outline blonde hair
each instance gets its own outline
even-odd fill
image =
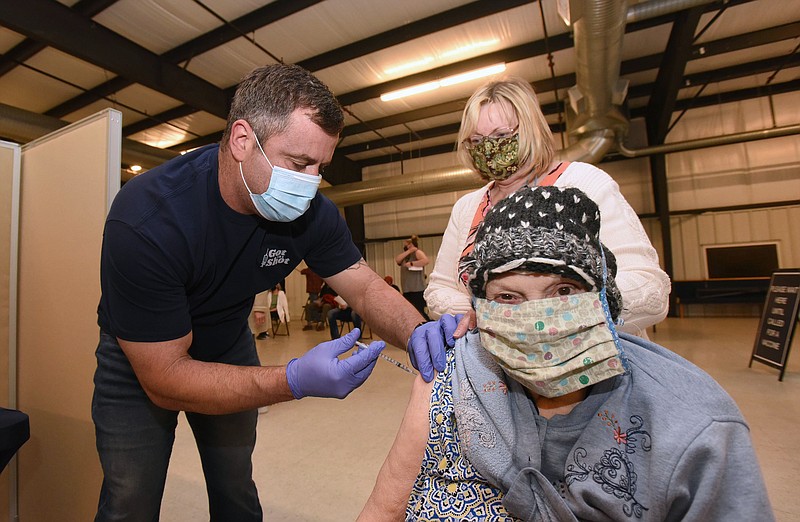
[[[511,76],[496,80],[489,81],[474,92],[467,102],[462,117],[457,146],[457,157],[464,166],[476,170],[469,152],[464,143],[475,133],[481,108],[488,103],[496,103],[503,112],[513,109],[514,114],[505,114],[510,117],[515,116],[519,122],[519,150],[518,161],[520,166],[530,165],[533,173],[539,176],[551,163],[555,155],[555,145],[551,130],[542,112],[535,92],[530,84],[522,78]]]

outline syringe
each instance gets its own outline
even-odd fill
[[[412,369],[400,362],[380,352],[379,356],[385,360],[395,365],[401,369],[413,375],[417,375],[416,374],[413,369]],[[356,345],[363,349],[367,348],[367,345],[359,341],[356,341]]]

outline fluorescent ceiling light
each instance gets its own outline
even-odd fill
[[[385,102],[420,93],[434,90],[440,87],[449,86],[475,79],[499,73],[505,71],[506,67],[505,62],[487,67],[451,76],[443,79],[416,85],[414,86],[382,94],[379,98]]]
[[[487,67],[456,75],[445,78],[440,81],[440,86],[448,86],[453,85],[467,81],[492,75],[505,71],[506,67],[505,62]]]
[[[439,55],[441,57],[449,57],[454,55],[459,54],[476,49],[490,46],[495,44],[499,42],[499,39],[493,39],[477,42],[463,46],[444,52]]]
[[[412,95],[437,89],[440,83],[437,79],[437,81],[429,82],[398,90],[383,94],[380,96],[381,100],[385,102]]]
[[[412,68],[419,67],[423,66],[433,61],[433,57],[427,57],[411,62],[406,63],[395,67],[384,70],[385,74],[389,75],[405,70]]]
[[[469,44],[437,54],[437,58],[446,58],[478,49],[491,46],[498,43],[499,39],[494,39],[482,41]],[[434,57],[430,56],[426,56],[417,60],[401,64],[384,70],[384,74],[391,75],[409,69],[422,67],[434,61]]]

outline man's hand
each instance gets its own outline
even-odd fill
[[[361,350],[342,360],[337,359],[340,355],[353,348],[360,335],[360,329],[354,328],[350,333],[337,339],[319,344],[301,357],[292,359],[286,367],[287,380],[293,396],[298,399],[308,396],[343,398],[363,383],[371,373],[381,352],[385,347],[385,342],[377,341],[370,344],[367,349]]]
[[[420,373],[425,382],[430,382],[434,376],[434,369],[440,372],[444,370],[446,361],[445,354],[445,345],[452,348],[455,344],[454,333],[462,316],[444,315],[438,320],[425,323],[420,325],[413,331],[408,343],[407,349],[411,363]]]

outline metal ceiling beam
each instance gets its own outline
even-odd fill
[[[673,112],[739,101],[800,90],[800,79],[761,87],[748,88],[695,98],[680,99],[675,102]],[[370,141],[337,148],[337,152],[345,155],[363,152],[372,149],[384,147],[388,144],[400,145],[408,142],[408,134],[387,136],[385,140],[378,139]],[[719,76],[714,78],[707,73],[699,73],[709,78],[711,82],[750,76],[760,71],[764,66],[763,62],[758,61],[732,67],[739,70],[739,76],[732,76],[727,68],[718,70]],[[417,133],[424,139],[458,133],[459,124],[449,124],[431,128]],[[629,99],[648,97],[655,84],[651,83],[639,86],[636,90],[629,92]],[[554,114],[560,109],[556,103],[541,105],[542,111],[545,115]],[[646,117],[647,106],[630,110],[630,118]],[[790,67],[800,66],[800,57],[793,57]],[[387,163],[386,159],[393,155],[380,156],[378,163]],[[560,131],[557,125],[550,125],[554,133]],[[690,78],[697,75],[689,75],[685,78]],[[768,67],[767,71],[775,70]]]
[[[343,146],[336,147],[336,152],[342,154],[353,154],[384,147],[391,145],[403,145],[411,141],[434,138],[453,134],[457,134],[460,128],[460,122],[456,122],[417,131],[412,130],[408,132],[364,142]],[[560,104],[553,103],[541,105],[541,109],[544,115],[555,114],[564,108]],[[552,132],[560,132],[565,129],[555,123],[550,125]],[[409,135],[413,135],[414,140],[409,140]]]
[[[176,107],[125,126],[122,129],[122,135],[126,137],[154,127],[154,120],[160,123],[164,123],[196,113],[195,109],[187,105],[181,105]]]
[[[677,100],[674,106],[674,111],[679,111],[745,100],[800,90],[800,79],[767,86],[744,89],[695,98],[689,98]],[[359,162],[363,167],[375,164],[382,164],[397,160],[392,160],[392,154],[363,159]],[[646,116],[647,106],[630,110],[630,119]],[[556,104],[541,105],[545,115],[554,113],[557,109]],[[634,93],[629,93],[629,98],[649,96],[649,90],[641,89]],[[555,125],[550,125],[554,133],[560,131]],[[421,157],[427,156],[426,149],[422,149]],[[653,84],[647,84],[652,90]],[[430,132],[435,132],[436,128],[432,128]],[[751,64],[757,65],[758,61]],[[742,76],[749,76],[749,73]]]
[[[298,63],[314,72],[318,66],[329,66],[363,56],[366,50],[371,50],[372,40],[378,41],[383,40],[388,44],[394,41],[396,30],[390,30],[361,41],[359,46],[347,45]],[[626,33],[634,32],[667,23],[672,23],[675,17],[674,15],[665,15],[650,19],[641,20],[633,23],[629,23],[626,27]],[[437,27],[423,20],[404,25],[402,31],[422,37],[426,34],[422,29],[432,30]],[[364,132],[381,127],[369,127],[357,123],[344,129],[342,136]],[[452,110],[448,110],[438,106],[434,111],[437,115],[449,112],[462,111],[465,100],[449,102],[441,106],[456,106],[461,102],[461,106]],[[169,114],[163,113],[152,116],[152,126],[158,125],[162,121],[168,121]],[[754,0],[728,0],[727,6],[744,4]],[[391,126],[394,116],[388,116],[385,124],[381,124],[382,127]],[[713,3],[704,7],[707,12],[717,9]],[[147,128],[144,122],[136,127],[136,133]],[[209,143],[216,140],[217,133],[213,133],[205,143]],[[544,41],[535,42],[537,49],[544,46]],[[659,63],[649,63],[647,68],[656,68]],[[415,119],[420,119],[429,116],[419,116],[410,120],[398,121],[401,123]],[[541,87],[540,91],[550,90],[553,86]],[[203,143],[203,138],[198,138],[192,142]],[[506,9],[511,8],[512,4],[504,4]],[[331,61],[334,56],[339,62]],[[523,59],[531,56],[522,56],[518,59]],[[174,148],[184,148],[181,144]],[[433,17],[442,17],[441,13]],[[232,91],[236,86],[228,88]],[[462,61],[461,67],[466,68]],[[440,29],[447,28],[441,25]],[[427,112],[427,108],[421,112]],[[574,79],[574,74],[570,77]],[[443,110],[446,112],[436,112]],[[489,12],[488,8],[485,12]],[[564,85],[568,87],[572,85]]]
[[[342,137],[353,135],[368,131],[450,113],[463,111],[467,98],[461,99],[419,109],[347,126],[343,129]],[[726,47],[732,47],[741,48],[742,42],[753,41],[753,33],[747,33],[734,37],[724,39],[729,41],[727,46],[719,46],[715,45],[717,41],[695,45],[692,49],[692,59],[711,56],[723,53]],[[621,66],[621,75],[628,75],[660,67],[664,56],[663,52],[647,56],[624,61]],[[762,37],[761,44],[770,43],[800,37],[800,23],[796,24],[788,24],[780,30],[770,33],[771,38],[767,40]],[[556,77],[555,84],[559,89],[574,85],[575,79],[574,72]],[[542,93],[553,89],[553,79],[544,79],[532,83],[535,90]],[[702,46],[709,46],[709,50],[702,54],[695,51]],[[648,84],[648,96],[653,86]],[[630,87],[629,93],[638,88]]]
[[[767,86],[743,89],[696,98],[691,98],[678,100],[675,104],[674,110],[678,111],[746,100],[800,90],[800,79]],[[362,160],[358,162],[362,167],[399,161],[397,155],[390,154]],[[450,152],[439,148],[432,148],[428,149],[417,149],[414,157],[423,157]],[[631,110],[631,119],[644,117],[647,106]],[[638,94],[643,97],[648,94]]]
[[[38,40],[69,54],[181,101],[196,108],[224,118],[228,111],[228,103],[224,91],[203,79],[161,59],[158,55],[79,14],[55,0],[27,0],[14,3],[14,8],[0,10],[0,24],[27,36]]]
[[[645,124],[648,140],[651,145],[663,143],[668,131],[673,111],[685,72],[686,65],[691,57],[692,44],[703,10],[696,7],[678,13],[670,34],[662,63],[658,71],[655,84],[650,96],[646,113]],[[664,270],[671,277],[673,276],[672,243],[671,228],[669,216],[669,205],[666,160],[664,154],[657,154],[649,157],[653,199],[661,233]],[[671,305],[675,298],[670,297]]]
[[[0,55],[0,76],[4,75],[13,69],[20,63],[22,63],[47,47],[46,44],[29,38],[28,37],[3,55]],[[76,12],[87,17],[91,17],[101,12],[119,0],[81,0],[72,6],[71,9]]]
[[[350,125],[343,130],[342,137],[439,115],[462,111],[466,101],[465,98],[414,111],[409,111],[400,115],[394,115],[364,123]],[[384,40],[388,43],[392,41],[394,29],[362,41],[356,46],[347,45],[298,64],[314,71],[318,67],[323,65],[327,66],[357,58],[365,54],[364,50],[371,49],[371,39]],[[800,36],[800,29],[792,24],[786,24],[787,28],[765,35],[758,36],[750,34],[730,38],[728,46],[741,48],[742,43],[738,40],[766,43]],[[627,61],[622,64],[622,74],[628,74],[658,67],[664,55],[659,54]],[[571,87],[575,81],[575,74],[557,76],[555,88],[551,80],[542,80],[533,84],[537,92]],[[626,27],[626,32],[633,32],[673,21],[676,15],[667,15],[652,19],[639,21]],[[431,30],[431,26],[423,20],[403,26],[402,30],[416,35],[420,30],[417,23]],[[213,133],[207,141],[202,138],[191,141],[199,144],[206,144],[217,140],[218,133]],[[702,55],[707,57],[713,54],[724,52],[724,46],[718,46]],[[169,113],[163,113],[152,117],[155,121],[169,121]],[[733,0],[728,6],[743,4],[753,0]],[[702,8],[707,12],[718,8],[713,5],[707,5]],[[135,128],[136,133],[148,127],[143,123]],[[339,62],[334,62],[324,56],[336,56]],[[182,143],[174,148],[184,148]],[[128,130],[123,128],[123,134]]]
[[[393,126],[450,113],[463,111],[466,102],[466,98],[438,104],[392,115],[346,126],[341,133],[341,137],[345,137],[371,131],[377,129]]]
[[[435,14],[426,18],[380,33],[299,62],[299,65],[313,72],[329,67],[402,43],[495,14],[536,1],[534,0],[479,0],[468,4]]]
[[[455,151],[455,139],[453,142],[421,148],[417,148],[402,152],[403,160],[417,157],[423,157]],[[389,163],[400,160],[399,153],[392,153],[385,155],[356,161],[361,168],[373,165]],[[454,133],[448,126],[443,126],[427,130],[427,138],[443,136]],[[555,134],[566,131],[566,124],[549,124],[551,131]],[[357,150],[344,153],[338,147],[335,153],[350,154],[357,152],[364,152]],[[400,145],[408,143],[407,139],[405,142],[398,140],[395,144]],[[384,142],[378,145],[385,148],[388,144]],[[457,128],[460,124],[455,124]]]
[[[375,165],[388,163],[415,158],[454,152],[455,148],[455,144],[451,143],[428,147],[420,149],[371,158],[368,158],[357,162],[361,168]]]
[[[467,5],[452,9],[432,16],[333,50],[300,62],[301,66],[312,71],[338,64],[393,45],[526,4],[533,0],[480,0]],[[160,56],[171,63],[179,63],[238,37],[244,32],[250,32],[317,3],[322,0],[307,0],[300,2],[293,0],[279,0],[235,20],[231,24],[222,26],[165,53]],[[61,104],[46,113],[51,116],[62,117],[134,83],[126,79],[116,78]],[[193,112],[194,108],[187,105],[177,107],[132,124],[123,128],[123,135],[127,136]]]
[[[177,64],[215,48],[239,37],[244,33],[251,32],[318,3],[323,0],[276,0],[276,1],[240,17],[228,24],[223,25],[166,52],[160,57],[168,62]],[[93,88],[49,110],[47,114],[56,117],[62,117],[67,115],[135,83],[133,79],[123,78],[115,78]],[[163,121],[167,121],[162,118],[151,124],[152,127]]]
[[[337,153],[347,155],[366,151],[391,145],[402,145],[410,142],[433,138],[458,133],[461,124],[457,122],[428,129],[424,129],[417,131],[411,130],[405,133],[360,143],[344,146],[340,146],[336,148]]]
[[[548,50],[543,39],[474,58],[446,66],[350,92],[338,96],[340,103],[346,106],[379,97],[383,93],[442,78],[450,75],[500,62],[511,62],[546,54]],[[673,22],[680,13],[660,16],[652,19],[638,21],[627,25],[625,29],[626,34],[645,29],[657,25]],[[573,46],[571,33],[563,33],[548,38],[549,52],[556,52]],[[704,12],[719,10],[716,2],[696,8]],[[730,2],[727,6],[745,3],[753,0],[741,0],[743,1]]]
[[[650,144],[661,144],[666,136],[677,95],[682,85],[686,66],[691,56],[692,43],[702,12],[702,8],[694,8],[679,13],[672,28],[662,62],[657,74],[656,80],[649,99],[646,124]]]
[[[195,148],[218,142],[221,140],[223,133],[222,129],[212,134],[200,137],[168,147],[168,150],[178,151],[191,150]]]
[[[694,98],[681,99],[675,102],[675,111],[680,111],[741,101],[767,96],[775,95],[800,90],[800,79],[776,84],[772,84],[768,86],[748,88]],[[645,117],[646,107],[631,110],[631,118]]]
[[[66,116],[99,100],[107,97],[135,83],[125,77],[117,76],[66,101],[46,111],[45,114],[52,117],[59,118]]]
[[[767,59],[763,59],[752,62],[727,67],[713,71],[705,71],[687,75],[684,79],[684,86],[696,86],[703,85],[707,83],[719,82],[767,72],[773,72],[779,69],[794,67],[800,65],[800,55],[796,54],[791,54]]]
[[[737,65],[717,70],[686,75],[683,79],[683,87],[709,82],[722,81],[760,73],[774,71],[778,66],[789,67],[800,65],[800,56],[793,55],[789,57],[780,57]],[[427,118],[463,111],[467,98],[405,112],[386,117],[347,126],[342,133],[342,137],[354,135],[377,129],[400,125]],[[623,74],[633,74],[658,67],[663,58],[663,53],[659,53],[622,62],[621,70]],[[628,99],[650,96],[654,87],[653,83],[630,87],[628,94]],[[555,83],[559,89],[573,85],[575,81],[575,73],[569,73],[555,78]],[[546,79],[531,83],[537,92],[544,92],[546,87],[552,87],[554,80]],[[557,108],[554,104],[541,106],[545,115],[554,113]],[[790,37],[800,37],[800,32]],[[742,35],[745,40],[748,35]]]
[[[340,136],[345,137],[380,129],[453,113],[461,113],[468,98],[464,98],[346,126]],[[773,71],[778,67],[794,67],[800,65],[800,56],[793,55],[789,57],[780,57],[737,65],[717,70],[701,72],[685,76],[683,80],[683,87],[711,82],[716,82]],[[624,61],[621,66],[621,75],[632,74],[656,68],[660,65],[664,57],[663,53],[660,53]],[[220,140],[221,132],[170,147],[174,150],[182,150],[214,142]],[[800,37],[800,24],[787,24],[786,31],[782,30],[771,33],[775,41]],[[629,87],[628,99],[632,99],[650,96],[654,87],[653,83]],[[559,88],[568,87],[575,84],[575,73],[569,73],[555,78],[555,85]],[[531,83],[539,93],[553,87],[554,79],[545,79]],[[545,115],[554,113],[559,109],[554,103],[541,106]],[[722,46],[714,46],[703,57],[724,52]],[[734,38],[746,41],[751,39],[751,32]],[[644,116],[643,109],[633,109],[638,116]],[[693,52],[691,58],[699,58],[700,54]],[[771,39],[763,43],[773,43]],[[729,43],[738,45],[735,40]],[[378,143],[380,139],[369,143]],[[695,45],[693,51],[700,46]],[[792,25],[792,31],[787,29]]]
[[[323,0],[275,0],[228,23],[220,26],[202,35],[176,47],[164,53],[162,57],[170,62],[179,63],[190,59],[245,35],[320,3]]]
[[[347,106],[372,99],[377,98],[384,93],[443,78],[452,75],[502,62],[513,62],[570,48],[574,45],[570,33],[563,33],[549,38],[548,42],[549,46],[542,40],[527,43],[476,57],[386,82],[339,95],[338,99],[342,105]]]
[[[800,33],[800,22],[794,22],[766,29],[755,31],[740,35],[719,39],[714,41],[693,46],[692,53],[692,59],[705,57],[744,49],[772,43],[784,40],[797,38]]]
[[[736,79],[763,73],[775,71],[778,67],[791,68],[800,66],[800,56],[794,54],[790,56],[784,56],[750,62],[728,67],[686,75],[682,80],[682,88],[694,87],[708,83],[714,83]],[[629,99],[644,97],[650,95],[654,88],[654,82],[635,86],[628,90]],[[724,94],[719,94],[715,96],[724,96]]]

